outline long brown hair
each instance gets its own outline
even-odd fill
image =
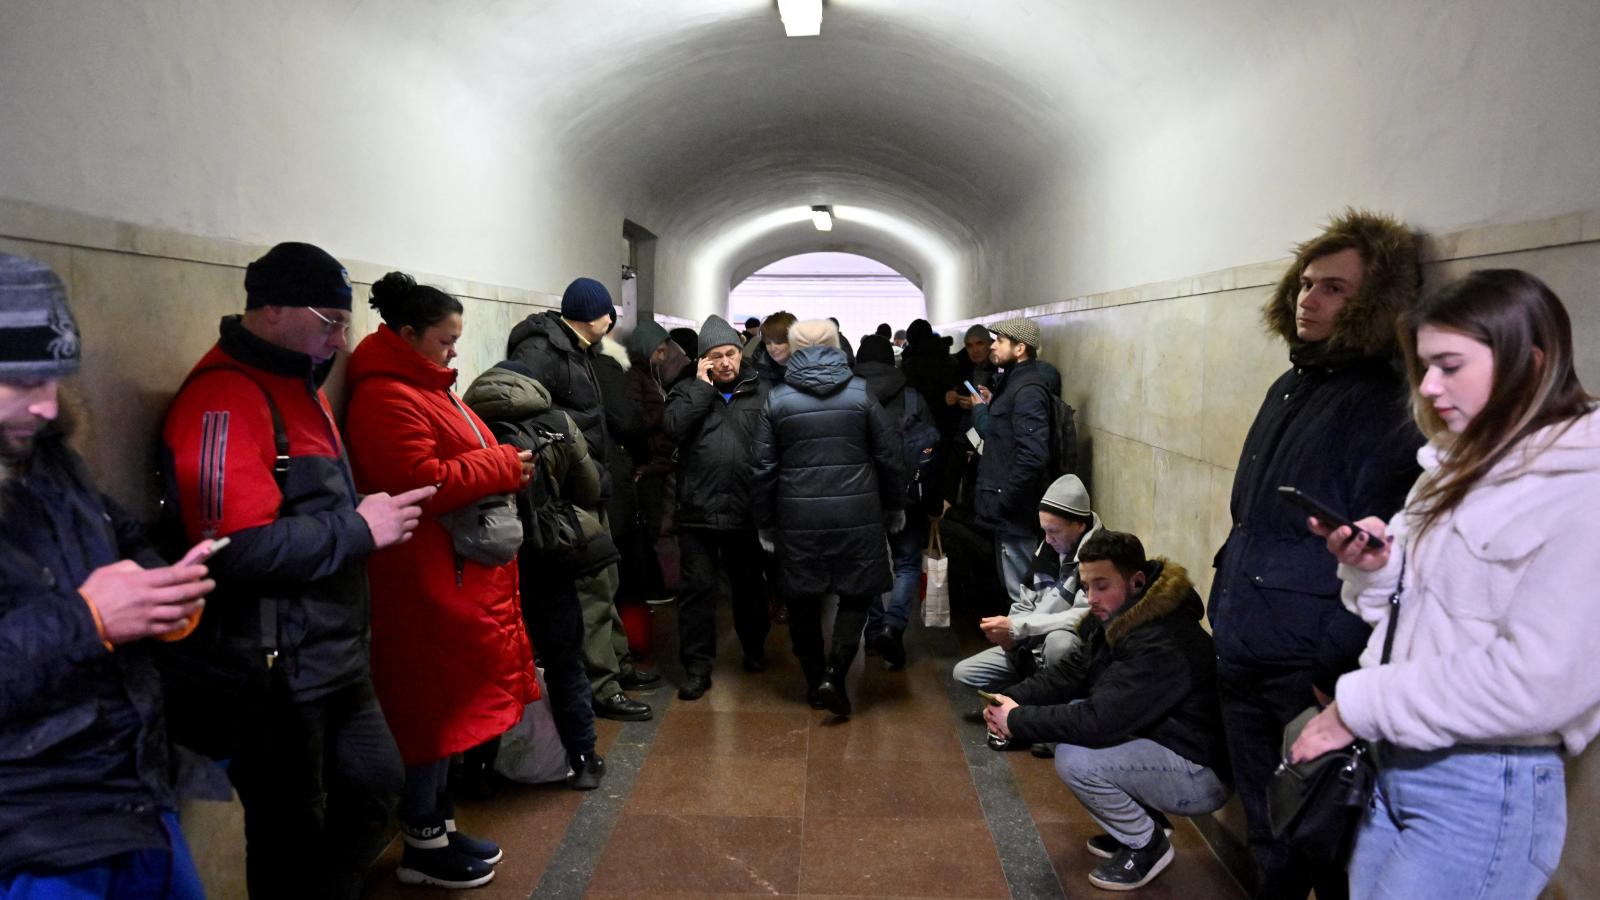
[[[1431,294],[1402,318],[1399,336],[1412,389],[1413,417],[1424,435],[1444,448],[1438,469],[1420,491],[1414,513],[1420,516],[1419,536],[1461,503],[1468,492],[1522,440],[1540,429],[1564,421],[1570,422],[1589,410],[1594,400],[1585,392],[1574,369],[1570,319],[1561,301],[1542,280],[1517,269],[1478,270]],[[1452,434],[1420,389],[1428,364],[1417,356],[1417,330],[1424,325],[1455,331],[1489,347],[1493,358],[1493,381],[1487,402],[1459,434]]]

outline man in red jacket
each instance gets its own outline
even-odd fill
[[[320,389],[338,352],[347,346],[352,294],[348,273],[331,255],[309,244],[284,243],[248,266],[246,312],[222,319],[220,340],[195,366],[169,410],[163,431],[173,492],[190,540],[228,536],[232,541],[209,562],[218,586],[194,636],[181,643],[248,686],[209,709],[172,710],[181,737],[183,715],[209,716],[206,738],[232,755],[229,773],[245,807],[248,885],[252,897],[355,897],[382,842],[403,781],[402,762],[374,695],[369,668],[369,600],[364,561],[371,552],[408,539],[434,486],[395,495],[358,495],[326,397]],[[229,716],[238,725],[233,734],[216,734]]]

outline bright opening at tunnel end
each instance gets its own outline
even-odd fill
[[[778,9],[787,37],[819,36],[822,17],[822,0],[778,0]]]

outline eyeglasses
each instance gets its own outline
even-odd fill
[[[341,333],[348,339],[353,322],[347,320],[338,320],[330,319],[318,312],[315,308],[304,307],[324,323],[322,331],[325,336],[332,336],[336,333]]]

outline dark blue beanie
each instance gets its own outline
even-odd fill
[[[306,243],[286,242],[275,246],[266,254],[248,266],[245,277],[246,309],[255,309],[265,306],[307,307],[352,310],[352,288],[350,276],[342,263],[320,248]]]
[[[590,278],[579,278],[570,283],[564,292],[560,311],[563,318],[576,322],[590,322],[603,317],[614,316],[614,304],[607,288],[599,282]]]

